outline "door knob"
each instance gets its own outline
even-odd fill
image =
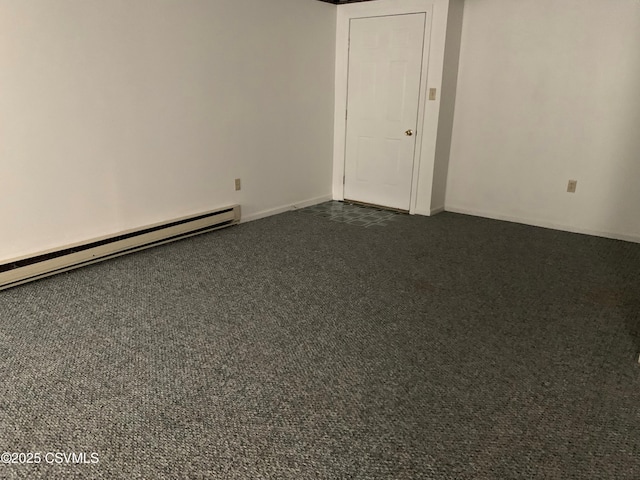
[[[405,135],[408,136],[412,136],[413,134],[414,133],[412,129],[408,129],[410,130],[405,131]]]

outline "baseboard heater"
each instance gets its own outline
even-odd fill
[[[241,210],[239,204],[229,207],[130,230],[111,236],[103,237],[26,257],[11,260],[0,265],[0,290],[4,289],[83,266],[148,248],[239,223]]]

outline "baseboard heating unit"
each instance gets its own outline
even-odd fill
[[[239,223],[241,210],[239,204],[229,207],[130,230],[111,236],[103,237],[21,258],[10,260],[0,265],[0,290],[4,289],[83,266],[148,248]]]

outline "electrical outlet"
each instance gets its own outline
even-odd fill
[[[575,193],[576,192],[577,184],[577,180],[570,180],[568,181],[567,192],[571,193]]]
[[[240,178],[236,178],[235,181],[235,190],[237,191],[241,190],[241,182]]]

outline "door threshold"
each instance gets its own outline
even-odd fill
[[[345,203],[361,206],[374,208],[382,210],[392,211],[394,212],[408,214],[410,210],[406,210],[393,207],[386,206],[370,203],[353,200],[347,199],[346,198],[342,201]]]

